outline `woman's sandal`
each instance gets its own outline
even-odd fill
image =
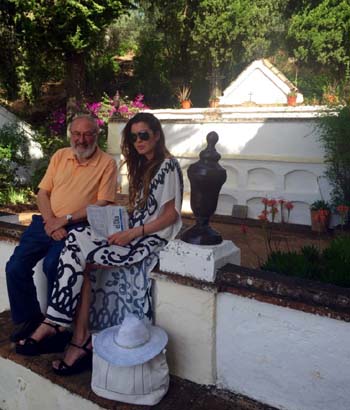
[[[63,352],[66,346],[72,338],[72,332],[65,330],[61,330],[59,325],[43,321],[42,323],[51,327],[55,329],[56,333],[53,335],[46,337],[39,341],[34,340],[32,337],[29,337],[24,340],[24,344],[16,343],[16,353],[27,356],[36,356],[42,354],[50,353]]]
[[[80,349],[84,350],[85,354],[77,359],[72,365],[67,365],[63,359],[59,361],[58,368],[52,367],[53,371],[57,374],[61,376],[66,376],[76,374],[82,372],[86,370],[91,370],[92,366],[92,347],[89,348],[88,346],[91,342],[91,337],[90,335],[86,342],[81,346],[71,342],[68,344]]]

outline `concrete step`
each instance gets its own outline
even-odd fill
[[[107,409],[112,410],[137,410],[148,409],[152,407],[130,405],[109,400],[99,397],[92,392],[90,388],[91,373],[87,372],[68,377],[60,377],[51,372],[51,361],[57,358],[57,354],[43,355],[39,357],[25,357],[15,354],[13,344],[7,339],[13,328],[10,318],[9,311],[0,313],[0,410],[34,410],[39,409],[62,410],[68,408],[90,410]],[[160,403],[152,408],[157,410],[273,410],[272,408],[261,404],[242,396],[219,390],[209,386],[200,385],[172,376],[168,393]]]

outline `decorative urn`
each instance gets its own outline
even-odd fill
[[[195,163],[190,165],[188,172],[191,188],[191,194],[190,198],[191,208],[196,219],[196,223],[184,231],[180,238],[185,242],[200,245],[216,245],[222,243],[222,238],[219,233],[209,226],[209,221],[216,209],[220,190],[227,177],[226,170],[217,163],[222,156],[216,151],[215,146],[218,140],[218,134],[215,132],[210,132],[207,136],[207,146],[200,154],[200,160]]]

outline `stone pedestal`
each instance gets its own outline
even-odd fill
[[[221,267],[228,263],[240,265],[240,249],[231,241],[224,240],[221,244],[209,246],[188,244],[180,240],[169,241],[167,246],[160,253],[160,270],[166,272],[174,273],[195,278],[203,281],[214,282],[217,270]]]
[[[240,250],[230,241],[224,241],[218,245],[209,246],[188,244],[180,240],[169,241],[167,246],[160,254],[160,272],[151,274],[154,280],[153,295],[153,300],[155,323],[165,329],[169,336],[168,351],[167,356],[171,374],[202,384],[216,384],[216,317],[217,289],[215,283],[216,272],[219,268],[228,263],[240,264]]]

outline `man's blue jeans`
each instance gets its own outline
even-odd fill
[[[34,268],[38,261],[44,258],[43,269],[48,281],[48,295],[51,295],[53,283],[56,277],[58,261],[61,251],[64,248],[65,240],[55,241],[46,234],[42,217],[39,215],[33,215],[31,224],[22,235],[20,242],[6,265],[6,272],[7,286],[12,318],[13,322],[17,324],[31,319],[40,314],[40,306],[37,297],[36,289],[33,280]],[[87,222],[74,223],[65,229],[70,230],[79,226],[86,226]]]

